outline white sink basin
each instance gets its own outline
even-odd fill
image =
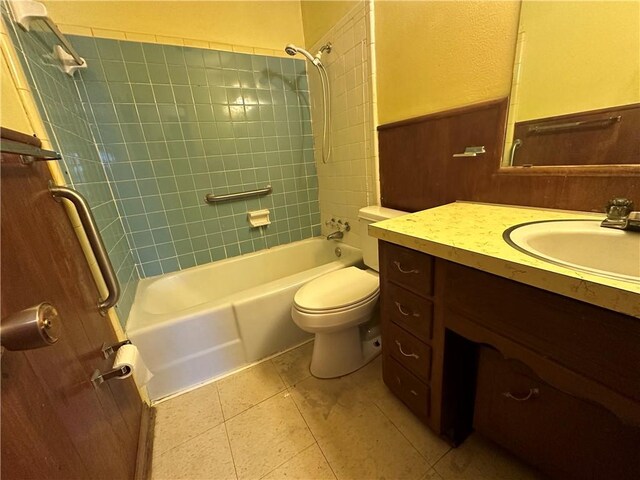
[[[640,283],[640,232],[632,232],[600,227],[600,220],[554,220],[548,221],[534,222],[517,225],[506,230],[503,237],[513,247],[536,258],[571,268],[611,278]]]

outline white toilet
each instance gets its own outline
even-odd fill
[[[332,378],[342,376],[357,370],[375,358],[381,351],[380,336],[377,318],[377,306],[379,294],[378,262],[378,248],[377,239],[368,236],[368,224],[408,213],[376,206],[370,206],[359,210],[359,225],[364,263],[370,268],[365,270],[353,266],[328,273],[313,280],[301,287],[295,295],[292,310],[293,321],[303,330],[315,334],[315,338],[310,370],[315,377],[324,378]]]

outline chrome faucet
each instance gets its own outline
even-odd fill
[[[344,236],[344,231],[349,232],[351,228],[348,222],[342,222],[342,220],[335,220],[335,217],[330,220],[324,223],[327,225],[337,229],[338,230],[327,235],[327,240],[338,239],[342,239]]]
[[[607,203],[606,210],[607,218],[601,222],[601,227],[612,228],[623,230],[640,231],[640,211],[633,211],[634,205],[632,201],[625,198],[613,198]]]

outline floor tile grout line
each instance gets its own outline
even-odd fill
[[[436,465],[437,465],[448,455],[454,451],[454,448],[450,446],[446,453],[443,454],[432,466],[432,467],[437,474],[440,475],[438,471],[436,469]]]
[[[423,459],[428,467],[425,474],[433,467],[430,463],[418,449],[404,433],[396,423],[390,418],[385,413],[375,400],[372,400],[371,403],[382,415],[383,417],[387,419],[390,423],[398,432],[409,444],[414,450],[418,455],[419,457]]]
[[[269,359],[269,362],[272,366],[278,375],[278,376],[285,387],[286,388],[287,387],[287,383],[280,372],[277,365],[274,362],[274,358],[278,358],[276,357]]]
[[[432,464],[429,461],[422,453],[414,443],[406,436],[401,428],[391,419],[378,404],[378,402],[374,400],[372,402],[385,418],[387,418],[389,421],[400,433],[416,451],[425,461],[428,465],[432,468],[446,455],[453,449],[449,446],[447,451],[444,453]]]
[[[228,418],[225,418],[224,414],[224,410],[223,412],[223,416],[224,420],[223,420],[225,423],[229,421],[234,419],[240,415],[256,407],[278,395],[287,390],[286,384],[283,388],[272,394],[255,404],[251,405],[247,408],[236,414]]]
[[[158,454],[158,458],[159,458],[167,453],[184,444],[198,437],[212,429],[217,427],[225,422],[219,395],[219,393],[216,383],[212,383],[216,386],[216,394],[218,402],[222,416],[222,421],[213,425],[200,433],[181,442],[166,450],[162,453]]]
[[[194,436],[187,439],[166,450],[158,455],[155,459],[159,459],[168,453],[200,437],[208,432],[213,429],[223,424],[224,422],[219,423],[210,427]]]
[[[227,426],[227,421],[223,422],[223,423],[225,430],[226,437],[229,448],[229,450],[234,468],[234,471],[236,480],[239,478],[238,475],[235,459],[233,452],[233,448],[232,448]]]
[[[292,457],[286,460],[279,464],[274,468],[260,477],[259,476],[259,480],[263,479],[264,478],[282,466],[294,459],[300,455],[304,452],[311,448],[315,445],[317,445],[317,440],[316,442],[314,438],[314,443],[313,443],[299,452],[297,453]]]
[[[333,467],[330,462],[312,430],[303,413],[296,401],[294,395],[293,396],[287,387],[289,395],[302,418],[304,422],[315,441],[329,468],[336,479],[338,478],[335,472]]]

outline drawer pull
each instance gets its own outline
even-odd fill
[[[539,394],[539,389],[537,388],[531,388],[526,396],[522,397],[519,397],[514,395],[510,392],[503,392],[502,395],[512,400],[523,402],[529,400],[538,396]]]
[[[396,380],[398,384],[398,386],[402,386],[402,384],[401,380],[399,376],[396,376]],[[410,393],[415,396],[419,396],[417,392],[414,390],[410,390]]]
[[[408,357],[412,357],[416,359],[418,359],[420,358],[417,354],[413,353],[408,354],[403,351],[401,343],[397,340],[395,340],[396,345],[397,345],[400,352],[403,356]]]
[[[418,313],[414,313],[410,312],[408,313],[404,311],[402,304],[396,301],[395,304],[396,305],[399,312],[404,316],[409,316],[420,317],[420,314]]]
[[[406,274],[419,274],[420,272],[418,269],[404,270],[401,265],[399,261],[393,261],[394,264],[401,273]]]

